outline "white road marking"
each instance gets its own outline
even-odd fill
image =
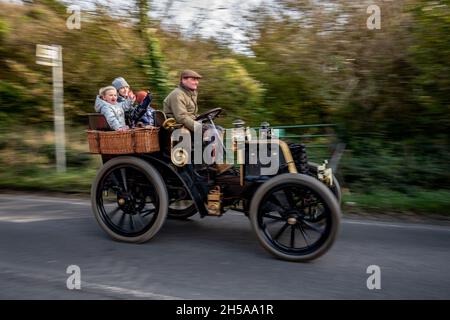
[[[82,289],[85,288],[92,289],[109,293],[115,293],[121,295],[131,296],[137,298],[142,298],[160,300],[183,300],[182,298],[160,294],[144,291],[120,287],[101,284],[92,283],[86,282],[82,282]]]
[[[80,200],[76,199],[70,199],[64,200],[60,198],[41,197],[31,196],[23,197],[25,196],[13,195],[0,195],[0,200],[6,200],[6,201],[10,200],[25,201],[29,202],[48,203],[53,203],[68,204],[72,205],[91,206],[90,202],[86,201],[87,202],[81,202]]]
[[[87,201],[83,202],[78,199],[69,199],[65,200],[60,198],[56,198],[35,196],[10,195],[6,194],[0,194],[0,201],[5,201],[0,206],[0,222],[1,221],[16,223],[29,223],[54,220],[62,220],[73,219],[82,217],[79,212],[75,215],[70,212],[55,212],[55,210],[51,210],[51,212],[44,214],[24,214],[18,213],[13,215],[9,214],[5,215],[1,213],[6,213],[11,208],[18,209],[33,207],[33,203],[40,203],[85,206],[90,206],[90,202]],[[17,202],[22,202],[19,205],[15,204]]]
[[[121,297],[126,296],[132,298],[150,299],[159,300],[184,300],[183,298],[160,294],[152,292],[126,288],[122,287],[96,283],[82,280],[80,290],[74,290],[74,293],[84,293],[82,292],[102,294],[103,293],[108,296]],[[71,290],[66,289],[66,283],[61,281],[61,280],[47,274],[39,273],[35,270],[30,271],[22,270],[11,265],[6,265],[1,263],[0,275],[5,275],[10,279],[15,277],[42,282],[46,284],[50,283],[61,288],[61,289],[71,291]]]
[[[369,226],[394,228],[427,230],[440,231],[446,231],[450,232],[450,226],[441,226],[425,224],[407,223],[396,223],[372,221],[364,221],[349,219],[343,219],[341,223],[345,224],[362,225]],[[90,206],[91,204],[89,200],[83,202],[78,199],[70,199],[64,200],[60,198],[33,196],[12,195],[0,194],[0,200],[11,200],[44,203],[54,203],[70,205]],[[51,218],[35,218],[28,217],[28,220],[16,217],[16,221],[11,222],[35,222],[31,219],[37,219],[37,221],[56,219],[60,219],[59,217]],[[226,214],[239,215],[243,215],[243,213],[231,210],[229,210]],[[7,218],[0,218],[0,221],[12,221]]]
[[[450,232],[450,226],[444,226],[424,224],[414,223],[396,223],[376,221],[363,221],[351,219],[347,219],[343,218],[341,222],[344,224],[363,225],[367,226],[384,227],[392,228],[413,229],[429,230],[438,231],[446,231]],[[224,214],[229,214],[239,216],[243,216],[245,215],[241,212],[230,210]]]
[[[345,224],[363,225],[367,226],[384,227],[394,228],[409,229],[419,229],[424,230],[441,231],[445,231],[450,232],[450,227],[448,226],[428,225],[424,224],[402,223],[379,222],[371,221],[365,221],[349,220],[345,219],[341,222]]]
[[[10,222],[15,223],[28,223],[45,221],[54,220],[61,220],[74,219],[70,217],[54,217],[56,216],[48,217],[40,217],[32,216],[34,217],[26,216],[0,216],[0,221]]]

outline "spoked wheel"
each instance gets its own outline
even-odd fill
[[[153,166],[141,159],[133,157],[119,157],[109,161],[100,169],[92,186],[91,195],[92,209],[99,224],[106,233],[116,240],[127,242],[140,243],[150,240],[159,230],[167,217],[168,205],[168,196],[165,184],[159,173]]]
[[[280,258],[291,261],[307,261],[317,258],[325,253],[331,246],[335,240],[339,228],[340,218],[340,209],[335,197],[323,183],[309,176],[300,174],[283,174],[269,180],[259,188],[252,200],[249,213],[252,226],[260,242],[266,250]]]

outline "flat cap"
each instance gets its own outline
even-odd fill
[[[202,78],[202,76],[196,72],[192,70],[183,70],[180,77],[181,79],[186,78],[198,78],[198,79]]]

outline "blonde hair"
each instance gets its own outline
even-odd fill
[[[111,86],[107,86],[102,88],[99,90],[99,95],[103,97],[104,95],[105,97],[106,92],[112,90],[114,90],[117,94],[117,91],[115,87]]]

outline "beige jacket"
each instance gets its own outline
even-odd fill
[[[164,106],[163,110],[167,117],[168,118],[174,118],[178,123],[183,124],[187,128],[192,131],[194,131],[194,127],[196,123],[194,119],[197,115],[198,110],[197,101],[197,92],[186,89],[179,85],[179,86],[172,91],[165,99],[163,104]]]

